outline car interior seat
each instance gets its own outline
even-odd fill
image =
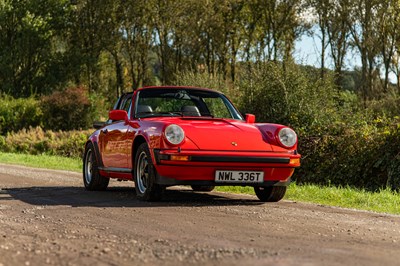
[[[184,116],[201,116],[199,109],[195,106],[182,106],[181,111]]]
[[[153,112],[152,107],[148,105],[138,105],[137,109],[137,113],[149,113]]]

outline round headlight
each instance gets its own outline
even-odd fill
[[[281,128],[278,134],[279,141],[284,147],[289,148],[293,147],[297,142],[297,136],[295,132],[292,129],[288,128]]]
[[[181,144],[185,137],[185,135],[183,130],[180,126],[173,124],[170,125],[165,128],[165,129],[164,133],[165,137],[170,144],[176,145]]]

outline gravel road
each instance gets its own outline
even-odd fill
[[[381,214],[286,201],[275,203],[261,203],[253,196],[222,193],[195,193],[185,187],[178,187],[168,190],[162,202],[146,204],[135,199],[134,183],[111,181],[109,190],[102,192],[87,192],[82,187],[81,174],[64,171],[47,170],[0,164],[0,266],[15,265],[303,265],[400,265],[400,216]]]

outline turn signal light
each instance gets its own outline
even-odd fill
[[[170,160],[175,161],[189,161],[189,156],[175,155],[171,155],[170,158]]]
[[[290,164],[294,164],[299,165],[300,163],[300,158],[293,158],[291,159],[290,160]]]

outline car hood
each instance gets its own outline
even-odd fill
[[[190,139],[199,149],[204,150],[244,151],[272,151],[272,146],[268,143],[258,127],[253,124],[248,124],[241,121],[219,119],[199,120],[190,120],[182,119],[179,125],[184,129],[186,137]]]

